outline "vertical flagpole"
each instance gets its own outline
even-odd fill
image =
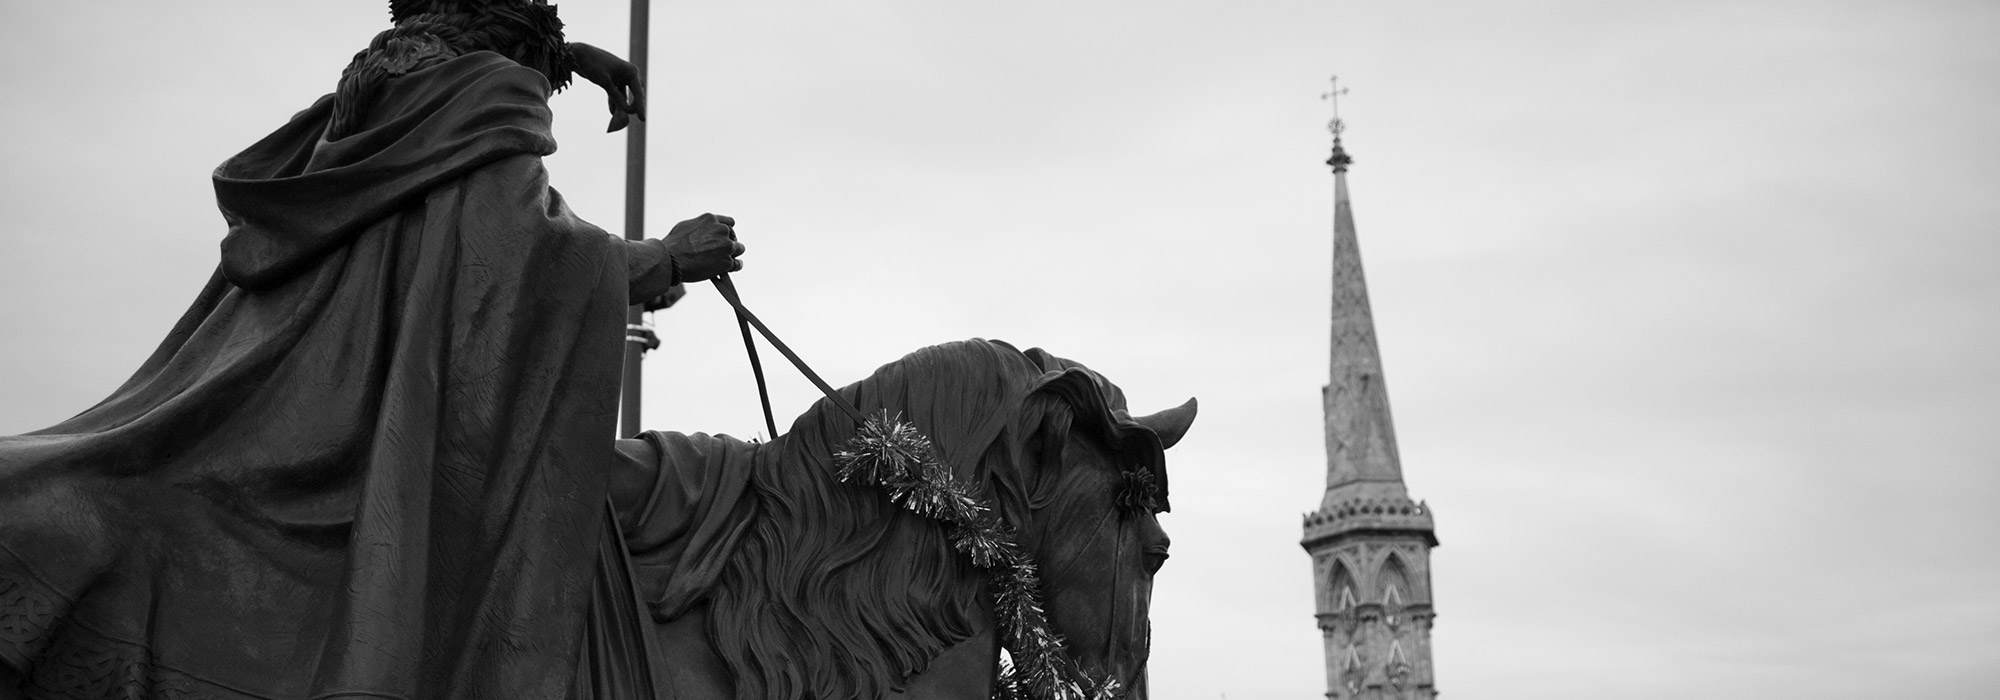
[[[640,433],[641,362],[646,345],[631,336],[644,322],[643,300],[630,300],[636,303],[627,310],[628,331],[624,354],[619,437],[631,437]],[[624,233],[628,240],[644,239],[644,226],[647,122],[643,119],[632,119],[627,127],[626,210]],[[649,0],[632,0],[630,15],[630,47],[628,59],[638,70],[644,85],[648,71]]]

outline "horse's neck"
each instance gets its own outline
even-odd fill
[[[927,663],[922,671],[908,678],[901,691],[892,692],[888,697],[904,700],[989,700],[999,670],[1000,646],[990,593],[982,586],[979,594],[973,634],[941,652]],[[788,454],[787,446],[796,441],[795,436],[788,433],[764,443],[753,443],[751,457],[761,466],[768,460],[782,460]]]

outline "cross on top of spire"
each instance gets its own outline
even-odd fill
[[[1332,109],[1332,117],[1328,124],[1328,129],[1333,136],[1333,147],[1331,157],[1325,162],[1333,168],[1335,173],[1344,173],[1352,162],[1342,146],[1341,137],[1346,127],[1344,121],[1339,117],[1338,102],[1340,97],[1348,92],[1348,88],[1341,86],[1338,82],[1338,75],[1331,76],[1329,90],[1321,94],[1321,99],[1330,101]]]
[[[1330,77],[1330,85],[1329,90],[1321,95],[1321,99],[1329,101],[1332,107],[1332,118],[1328,123],[1328,130],[1338,139],[1345,128],[1344,121],[1339,117],[1338,104],[1339,97],[1347,93],[1348,89],[1338,84],[1338,75]]]

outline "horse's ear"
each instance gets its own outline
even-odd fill
[[[1164,410],[1154,414],[1133,418],[1135,422],[1152,430],[1158,438],[1162,449],[1170,448],[1180,441],[1190,427],[1197,414],[1198,404],[1196,398],[1190,398],[1187,402],[1177,407]]]

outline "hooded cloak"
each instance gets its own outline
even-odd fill
[[[331,95],[215,170],[216,198],[229,227],[218,270],[156,351],[121,388],[93,408],[48,429],[0,439],[0,663],[22,676],[28,697],[399,698],[561,698],[577,694],[578,658],[601,643],[586,620],[607,552],[605,465],[611,463],[627,299],[658,295],[672,277],[659,242],[627,243],[574,216],[548,183],[540,158],[554,150],[545,76],[491,52],[475,52],[431,63],[385,82],[357,131],[328,141]]]

